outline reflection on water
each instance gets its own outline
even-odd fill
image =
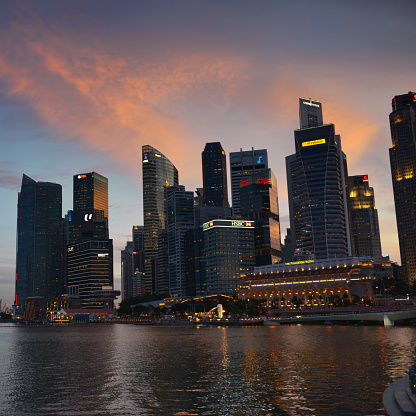
[[[353,326],[291,326],[238,328],[234,327],[148,327],[144,326],[91,324],[54,327],[0,327],[0,414],[17,416],[30,415],[202,415],[373,415],[382,413],[382,392],[391,381],[403,376],[413,361],[416,342],[416,329],[412,327],[398,327],[392,328]]]

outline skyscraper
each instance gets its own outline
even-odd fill
[[[392,141],[392,148],[389,149],[397,225],[399,241],[401,261],[405,277],[411,282],[416,281],[416,180],[415,176],[416,172],[416,92],[410,92],[406,94],[395,96],[392,101],[392,112],[389,117]]]
[[[133,259],[132,257],[133,265],[133,296],[141,296],[145,294],[144,267],[144,228],[141,224],[141,226],[133,226],[132,232],[133,240]]]
[[[166,188],[168,233],[168,248],[169,270],[169,294],[172,296],[184,297],[186,293],[185,274],[185,233],[194,227],[193,196],[193,192],[185,190],[184,186],[179,185]]]
[[[72,293],[78,293],[82,303],[82,308],[105,308],[105,303],[98,292],[104,287],[113,287],[113,246],[112,241],[109,237],[108,220],[108,179],[95,172],[73,175],[73,210],[68,212],[68,254],[67,258],[68,268],[68,287]]]
[[[206,143],[202,156],[203,182],[203,204],[206,206],[229,207],[228,198],[226,162],[226,156],[220,142],[213,142],[211,143]]]
[[[311,99],[299,98],[299,115],[300,127],[301,129],[320,126],[323,125],[322,106],[321,102]]]
[[[155,293],[157,285],[155,279],[155,262],[158,246],[158,238],[157,234],[158,230],[167,228],[166,204],[165,195],[165,187],[174,185],[178,185],[178,171],[168,158],[151,146],[145,144],[142,148],[143,190],[144,235],[145,265],[145,271],[146,293],[150,294]]]
[[[203,242],[205,259],[204,263],[206,282],[206,295],[223,294],[231,295],[236,293],[237,287],[240,283],[242,276],[254,270],[255,263],[254,254],[254,227],[252,222],[240,220],[219,220],[217,219],[203,224]]]
[[[312,253],[318,258],[345,257],[349,255],[349,238],[345,189],[345,175],[342,150],[339,136],[335,135],[335,128],[333,124],[295,130],[295,140],[296,154],[286,157],[290,215],[291,221],[291,229],[296,241],[296,248]]]
[[[134,269],[133,268],[133,241],[128,241],[124,249],[125,250],[121,250],[121,300],[124,300],[133,296]]]
[[[230,153],[231,188],[232,194],[232,213],[233,217],[241,217],[240,196],[240,183],[248,178],[253,173],[262,170],[268,169],[268,162],[267,151],[266,149],[256,150],[253,148],[249,151],[243,151],[241,148],[239,152],[234,152]]]
[[[280,229],[278,199],[277,181],[271,169],[267,169],[252,174],[249,178],[242,181],[240,185],[241,209],[241,213],[242,217],[247,218],[253,222],[254,226],[255,258],[257,266],[272,264],[281,260],[282,255],[281,250]]]
[[[374,192],[373,188],[369,186],[368,175],[348,176],[349,187],[348,185],[348,207],[351,221],[350,226],[353,251],[352,255],[357,256],[367,256],[372,257],[378,262],[382,262],[382,257],[378,217],[377,210],[375,206]]]
[[[17,314],[21,316],[24,312],[24,303],[26,298],[30,297],[39,296],[47,298],[62,295],[65,291],[65,285],[63,267],[62,212],[62,187],[58,184],[46,182],[37,182],[26,175],[23,175],[21,190],[18,196],[17,237],[16,270],[16,296]]]

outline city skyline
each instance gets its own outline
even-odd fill
[[[303,0],[290,5],[265,1],[261,7],[247,2],[177,2],[158,5],[126,1],[120,9],[115,2],[46,2],[3,2],[0,6],[2,44],[0,48],[0,128],[3,147],[0,162],[0,196],[2,203],[0,253],[0,299],[10,307],[14,297],[17,193],[24,173],[35,180],[61,184],[63,191],[63,215],[72,205],[72,177],[75,173],[96,171],[109,178],[110,238],[114,239],[115,278],[116,288],[120,287],[120,253],[129,238],[133,224],[142,224],[141,146],[148,144],[162,151],[178,169],[181,184],[191,191],[202,186],[201,153],[206,142],[221,142],[228,159],[230,152],[267,149],[270,167],[277,176],[282,242],[289,223],[284,158],[294,152],[294,130],[298,128],[298,97],[309,97],[324,103],[324,123],[334,123],[348,158],[350,175],[369,174],[374,191],[379,216],[382,248],[395,262],[400,262],[388,150],[391,146],[389,119],[392,97],[415,89],[412,71],[415,61],[402,39],[412,39],[413,2],[365,4],[352,3],[340,5],[319,1],[312,11]],[[231,201],[229,169],[227,165],[229,199]]]

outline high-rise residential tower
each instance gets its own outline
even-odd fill
[[[17,235],[16,272],[16,309],[18,316],[24,313],[25,298],[38,296],[46,298],[59,296],[65,293],[65,275],[63,269],[62,210],[62,187],[58,184],[46,182],[37,182],[26,175],[23,175],[21,191],[18,195]]]
[[[374,192],[373,188],[369,186],[368,175],[348,176],[348,207],[351,221],[350,226],[353,251],[352,255],[357,256],[367,256],[372,257],[378,262],[382,262],[382,257],[380,237],[378,217],[377,210],[375,206]]]
[[[401,259],[404,275],[410,282],[414,282],[416,278],[416,182],[415,173],[416,175],[416,92],[409,92],[406,94],[395,96],[392,101],[392,112],[389,117],[392,141],[392,148],[389,149],[397,225]]]
[[[165,189],[167,186],[178,185],[178,171],[168,158],[156,149],[148,145],[142,146],[143,190],[144,235],[146,294],[156,293],[157,283],[155,280],[155,264],[158,247],[158,230],[167,228],[166,202]]]
[[[287,169],[288,191],[292,238],[291,239],[296,241],[296,248],[312,254],[317,258],[347,257],[350,253],[349,235],[345,189],[345,168],[343,160],[340,137],[335,134],[335,127],[332,123],[324,125],[295,130],[295,141],[296,153],[286,158]]]
[[[232,211],[233,217],[241,217],[240,190],[240,183],[248,178],[253,173],[262,170],[268,169],[268,162],[267,151],[266,149],[256,150],[253,148],[249,151],[243,151],[241,148],[239,152],[234,152],[230,153],[231,188],[232,196]]]

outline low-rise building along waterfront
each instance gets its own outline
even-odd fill
[[[342,300],[353,300],[354,296],[371,300],[374,300],[373,283],[376,279],[374,259],[370,257],[346,257],[346,258],[314,260],[307,261],[275,264],[266,266],[256,267],[253,272],[242,279],[242,283],[238,291],[239,299],[246,299],[255,297],[267,299],[267,306],[284,307],[292,306],[294,297],[307,306],[327,306],[336,295]],[[387,273],[392,267],[391,262],[385,262],[380,266],[385,268]]]

